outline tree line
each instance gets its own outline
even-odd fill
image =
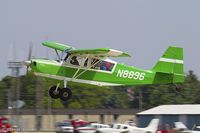
[[[166,85],[148,85],[132,86],[106,87],[102,87],[90,85],[73,83],[73,82],[68,83],[68,86],[72,89],[73,95],[72,99],[64,102],[58,99],[51,99],[48,94],[48,90],[52,85],[56,85],[59,81],[38,77],[34,76],[31,72],[26,75],[23,75],[19,77],[13,77],[7,76],[3,78],[0,82],[0,107],[5,109],[12,105],[13,102],[19,100],[23,101],[26,104],[21,108],[59,108],[82,109],[95,109],[99,108],[103,109],[114,108],[125,108],[123,109],[131,108],[135,108],[146,109],[154,107],[159,105],[166,104],[200,104],[200,97],[197,95],[200,94],[200,82],[196,74],[192,71],[188,71],[185,76],[185,82],[179,85],[181,89],[177,90],[175,86],[170,84]]]

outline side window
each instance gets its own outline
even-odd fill
[[[110,62],[106,61],[101,61],[100,64],[100,70],[111,71],[112,71],[112,70],[114,66],[114,64]]]
[[[98,59],[93,58],[92,60],[91,58],[91,69],[101,70],[100,69],[100,64],[99,66],[100,60]]]
[[[127,129],[129,127],[124,126],[123,129]]]
[[[112,124],[111,123],[110,128],[113,128],[115,126]]]
[[[117,125],[116,129],[120,129],[121,126],[119,125]]]
[[[88,59],[85,58],[80,56],[70,56],[70,58],[68,58],[66,62],[68,63],[66,64],[69,64],[77,66],[82,66],[86,67],[88,62]]]
[[[112,63],[110,62],[97,59],[92,59],[91,64],[92,68],[91,66],[92,69],[101,70],[108,71],[112,71],[113,67],[114,67],[114,63]]]
[[[111,62],[102,60],[95,58],[87,58],[86,60],[86,57],[73,55],[71,55],[65,58],[67,59],[63,60],[67,63],[65,64],[69,64],[71,65],[85,67],[97,70],[110,71],[112,71],[115,64]]]

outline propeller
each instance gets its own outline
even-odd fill
[[[29,48],[28,57],[26,61],[23,61],[23,63],[26,67],[26,74],[27,74],[30,68],[31,63],[32,53],[33,46],[32,41],[29,45]]]
[[[29,51],[28,56],[28,60],[31,60],[32,54],[33,45],[32,42],[29,44]]]

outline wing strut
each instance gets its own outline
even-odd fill
[[[77,78],[80,74],[77,76],[76,76],[80,70],[84,65],[84,63],[82,64],[80,64],[80,66],[75,73],[72,78],[72,80]],[[89,55],[87,55],[85,61],[84,62],[88,59]]]
[[[75,77],[76,78],[77,78],[81,75],[87,71],[88,71],[89,68],[91,67],[91,68],[100,62],[100,60],[98,61],[91,66],[90,67],[86,67],[88,68],[86,69],[80,73],[80,74]]]
[[[60,62],[61,58],[59,55],[57,50],[55,48],[55,51]]]
[[[101,61],[99,59],[98,61],[91,65],[89,65],[89,67],[88,67],[83,71],[79,74],[78,73],[79,71],[83,66],[83,65],[79,67],[75,74],[73,75],[72,80],[75,79],[76,79],[80,76],[87,71],[89,71],[87,70],[91,68],[90,67],[92,68],[93,67]],[[85,60],[86,60],[90,57],[89,56],[88,54]],[[78,75],[77,75],[77,74],[78,74]]]

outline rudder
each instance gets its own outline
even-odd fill
[[[155,71],[156,73],[154,82],[157,83],[180,83],[184,81],[184,72],[183,55],[183,48],[178,47],[170,46],[165,52],[154,67],[153,67],[152,71]]]
[[[152,119],[149,124],[146,128],[148,130],[153,132],[151,133],[155,133],[158,128],[159,123],[159,119]]]

